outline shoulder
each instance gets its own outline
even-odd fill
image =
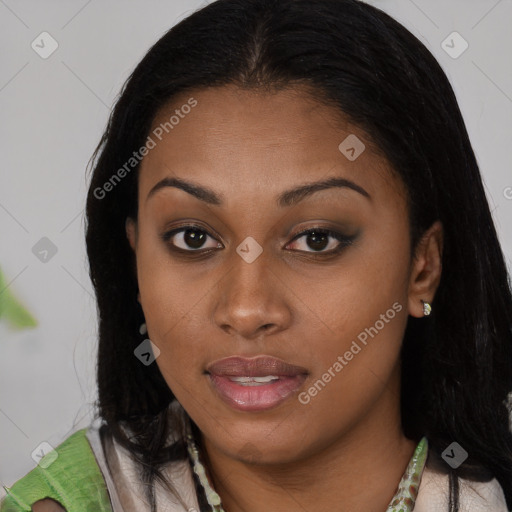
[[[460,512],[508,512],[504,494],[499,482],[495,479],[485,482],[477,482],[460,478]],[[449,510],[449,479],[447,475],[436,472],[425,466],[421,480],[415,505],[414,512],[445,512]]]
[[[44,498],[51,498],[69,510],[87,510],[88,504],[97,507],[93,510],[107,511],[108,496],[103,478],[87,438],[87,429],[83,429],[74,433],[67,438],[54,450],[43,456],[36,467],[13,485],[10,489],[6,489],[7,494],[0,506],[1,512],[8,512],[31,511],[32,504]],[[94,498],[94,504],[90,501]]]

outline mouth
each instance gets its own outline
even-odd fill
[[[236,356],[218,360],[207,366],[206,373],[213,388],[223,401],[236,410],[247,411],[261,411],[273,408],[285,401],[296,393],[304,382],[309,372],[305,368],[289,364],[280,359],[267,356],[260,356],[252,358],[245,358]]]

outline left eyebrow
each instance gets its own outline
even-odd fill
[[[277,205],[280,207],[289,207],[294,205],[311,195],[319,191],[331,188],[347,188],[355,191],[367,198],[371,200],[371,196],[365,189],[353,182],[347,179],[338,177],[332,177],[323,180],[304,184],[289,190],[281,193],[277,198]],[[153,186],[147,196],[146,201],[159,190],[168,187],[172,187],[180,189],[206,203],[219,206],[223,205],[223,197],[211,189],[207,187],[175,177],[166,177]]]
[[[348,188],[357,192],[371,201],[371,196],[365,189],[348,179],[336,177],[332,177],[324,180],[305,184],[285,192],[280,195],[277,202],[279,207],[292,206],[301,201],[305,198],[318,191],[333,188]]]

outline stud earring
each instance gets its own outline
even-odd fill
[[[147,328],[146,323],[142,323],[139,328],[139,332],[141,335],[145,335],[147,332]]]
[[[428,316],[431,314],[432,308],[430,304],[430,303],[427,302],[422,300],[421,301],[423,304],[423,312],[424,316]]]

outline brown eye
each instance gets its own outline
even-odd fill
[[[303,252],[330,254],[338,252],[352,243],[355,238],[355,236],[348,237],[338,232],[323,228],[312,228],[298,234],[292,241],[295,246],[291,248]],[[299,243],[297,241],[301,240],[302,238],[304,240]]]
[[[195,249],[199,249],[205,242],[208,236],[205,232],[194,229],[188,229],[183,232],[183,242],[189,247]]]

